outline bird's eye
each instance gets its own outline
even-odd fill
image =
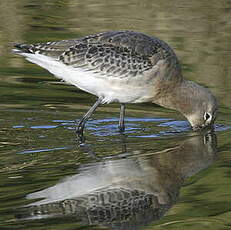
[[[205,112],[204,117],[205,122],[206,121],[210,119],[211,117],[211,115],[209,113]]]

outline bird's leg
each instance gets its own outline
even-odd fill
[[[120,112],[119,127],[119,131],[122,132],[125,130],[124,120],[125,112],[125,104],[123,103],[121,103]]]
[[[103,98],[98,98],[96,102],[94,104],[89,110],[81,119],[79,122],[78,126],[76,130],[77,138],[78,136],[78,141],[81,143],[83,143],[85,139],[84,140],[83,132],[86,122],[91,116],[97,108],[101,103]]]

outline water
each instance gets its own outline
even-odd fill
[[[76,1],[48,0],[38,2],[33,0],[12,1],[0,0],[0,29],[0,170],[0,229],[127,229],[227,229],[231,229],[231,188],[230,184],[231,140],[231,101],[230,92],[231,88],[230,67],[231,56],[230,35],[231,4],[229,0],[213,1],[169,1],[94,1],[88,0],[81,2]],[[20,57],[11,54],[10,50],[12,42],[38,42],[74,38],[96,32],[120,29],[130,29],[157,36],[166,41],[174,48],[183,66],[183,70],[186,77],[210,88],[217,97],[220,104],[219,115],[214,132],[208,131],[197,133],[191,131],[189,125],[179,113],[150,104],[129,105],[126,114],[126,131],[123,136],[117,130],[119,111],[118,104],[105,105],[99,108],[93,118],[86,125],[86,145],[77,146],[74,132],[75,120],[80,118],[94,101],[94,97],[75,88],[59,82],[43,69],[27,62]]]

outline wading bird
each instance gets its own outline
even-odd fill
[[[194,130],[213,124],[216,117],[217,105],[216,99],[209,90],[191,81],[187,80],[182,77],[181,68],[178,60],[173,50],[163,41],[157,38],[146,35],[142,33],[130,31],[110,31],[87,36],[78,39],[32,44],[15,44],[14,52],[26,57],[27,60],[40,66],[46,69],[57,77],[77,87],[82,90],[97,96],[97,101],[83,117],[78,124],[77,131],[80,141],[83,140],[83,132],[85,124],[99,105],[114,102],[118,102],[121,106],[120,110],[119,129],[122,132],[125,128],[124,124],[125,104],[132,103],[152,102],[165,107],[176,110],[183,114],[188,120]]]

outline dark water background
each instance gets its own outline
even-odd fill
[[[126,1],[88,0],[82,1],[64,0],[0,0],[0,162],[0,229],[122,229],[126,230],[145,229],[231,229],[231,168],[231,95],[231,0],[211,1],[186,1],[182,0],[170,1],[130,0]],[[12,42],[41,42],[75,38],[97,32],[123,29],[140,31],[163,39],[173,47],[182,64],[185,77],[210,88],[219,100],[220,108],[215,133],[195,133],[191,131],[188,124],[179,113],[150,104],[129,105],[126,114],[126,135],[119,135],[117,128],[119,109],[118,104],[105,105],[98,109],[93,119],[88,122],[86,132],[87,141],[85,146],[77,146],[74,133],[75,120],[81,117],[94,101],[94,97],[75,88],[60,83],[45,70],[10,53]],[[111,203],[105,198],[114,197]]]

